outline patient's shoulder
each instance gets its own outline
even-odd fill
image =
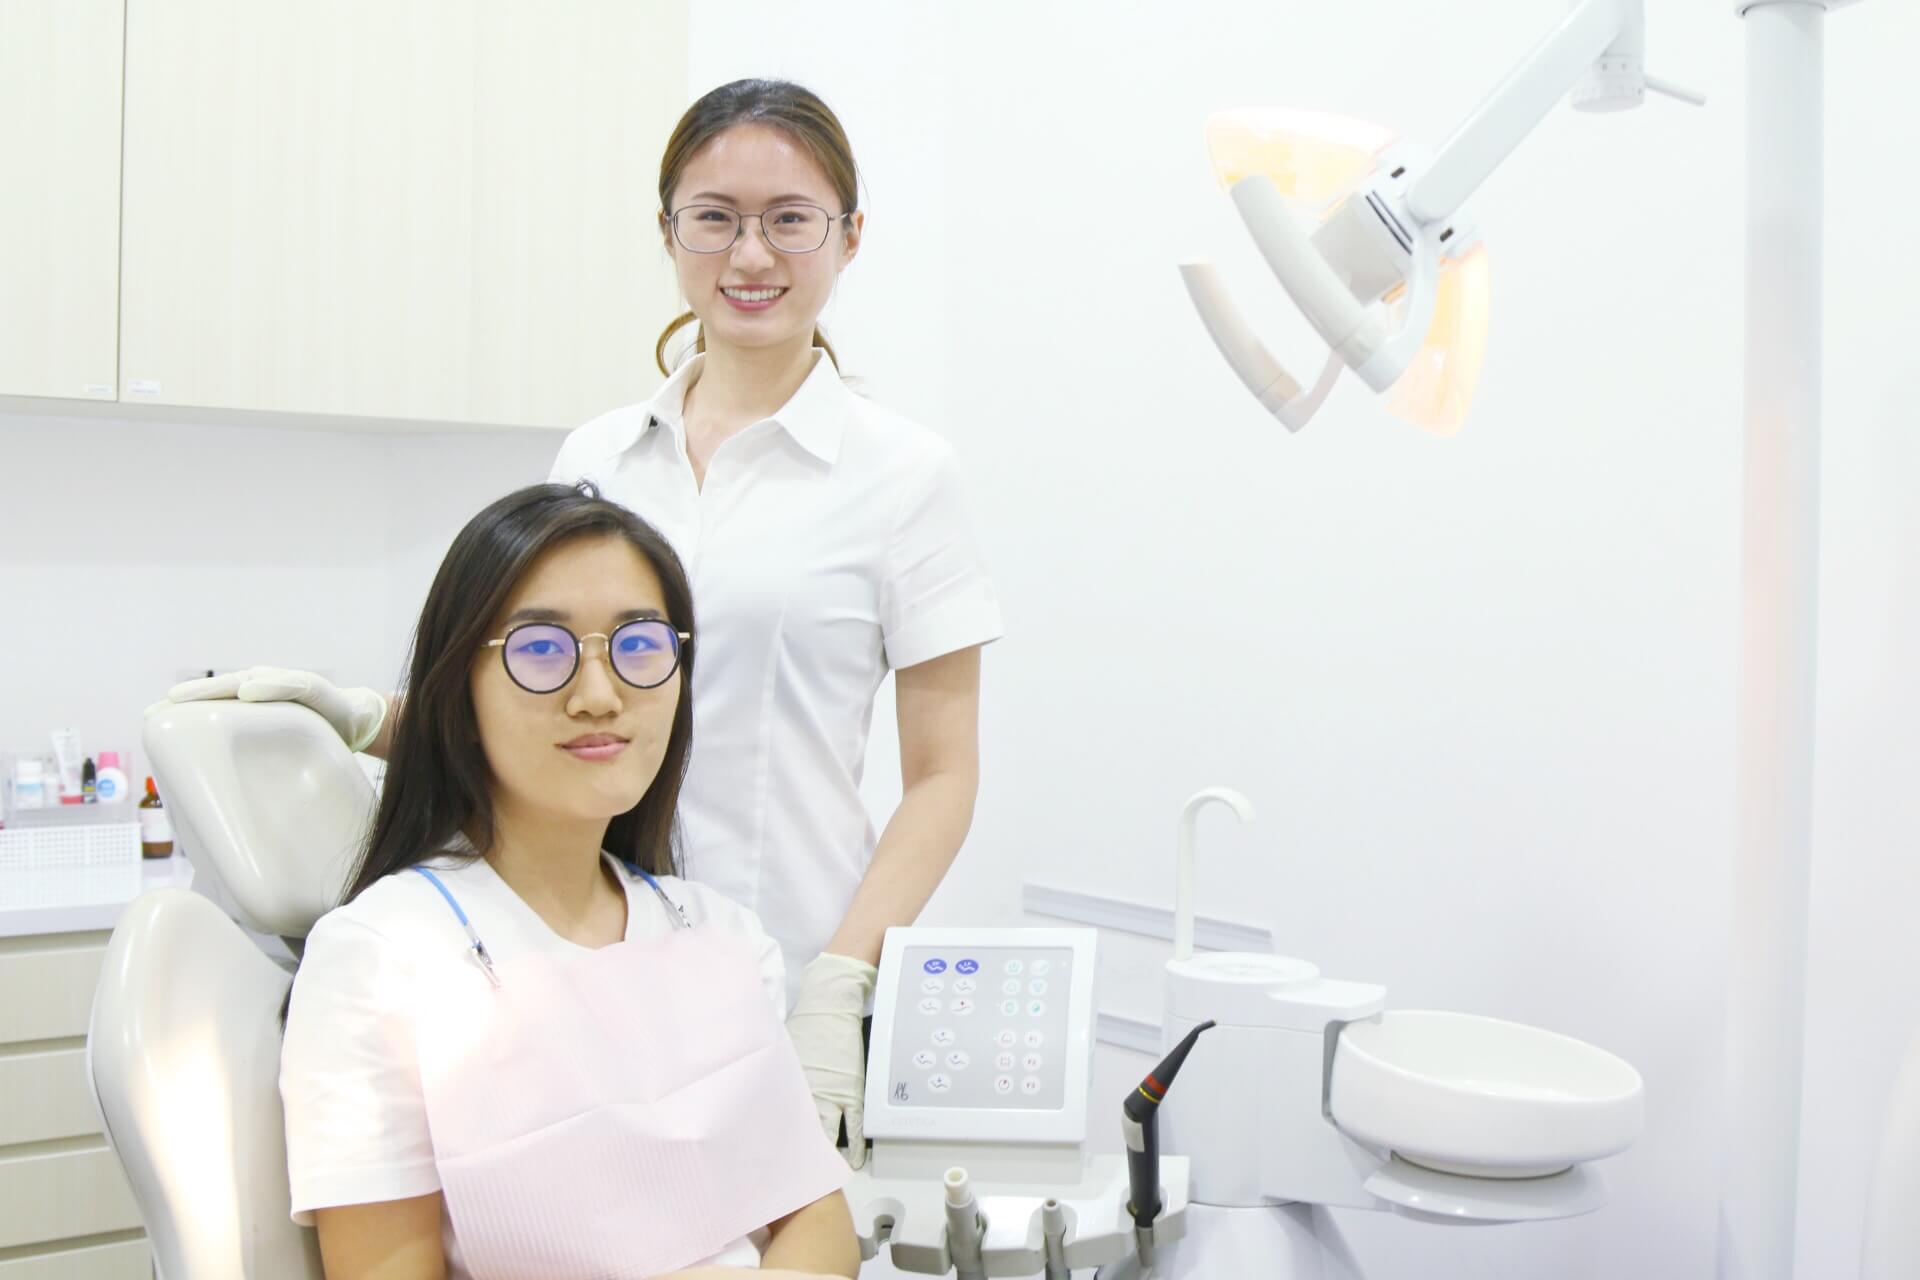
[[[405,949],[425,938],[461,930],[457,915],[434,882],[410,867],[380,878],[351,900],[324,914],[309,935],[309,945],[316,935],[328,940],[360,939],[370,944],[384,943]],[[473,867],[485,867],[478,859],[438,854],[422,863],[458,901],[481,896],[484,886]]]

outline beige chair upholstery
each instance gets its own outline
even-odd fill
[[[315,1233],[291,1222],[282,1108],[278,1088],[281,1006],[292,979],[209,900],[191,892],[166,890],[145,895],[129,907],[110,942],[92,1014],[87,1061],[106,1132],[139,1204],[162,1280],[230,1277],[239,1280],[322,1280]]]
[[[108,1134],[145,1219],[161,1280],[322,1280],[314,1232],[290,1221],[283,1114],[278,1088],[281,1010],[292,976],[211,901],[197,893],[163,890],[131,904],[111,939],[94,1005],[88,1044],[89,1074]],[[286,938],[295,951],[314,921],[337,901],[372,814],[374,790],[354,757],[324,720],[298,705],[224,701],[172,706],[148,720],[144,741],[182,846],[200,877],[212,875],[249,928]]]

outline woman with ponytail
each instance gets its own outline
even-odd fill
[[[934,433],[855,394],[846,386],[818,319],[862,241],[858,172],[844,128],[822,100],[799,84],[743,79],[707,92],[682,116],[661,157],[657,228],[688,308],[665,328],[653,356],[669,380],[650,401],[609,413],[571,434],[550,479],[590,481],[661,528],[689,567],[703,625],[691,765],[681,800],[687,875],[758,911],[788,960],[792,1033],[829,1137],[846,1132],[849,1162],[863,1163],[861,1023],[886,927],[911,924],[952,863],[971,821],[977,786],[980,647],[1001,634],[1000,612],[974,540],[952,449]],[[888,670],[895,672],[903,800],[877,837],[859,793],[873,699]]]

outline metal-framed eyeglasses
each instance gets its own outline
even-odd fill
[[[485,642],[481,648],[500,648],[506,673],[517,686],[536,695],[559,692],[572,681],[584,658],[586,641],[603,640],[611,669],[623,682],[640,689],[655,688],[669,680],[679,667],[682,645],[692,641],[691,633],[676,630],[670,623],[659,619],[637,619],[618,626],[613,633],[591,633],[581,638],[558,623],[526,622],[509,628],[505,636]]]
[[[711,254],[729,251],[745,233],[746,219],[758,219],[763,237],[772,248],[784,254],[806,254],[822,248],[833,225],[852,217],[851,213],[832,215],[828,210],[809,204],[791,203],[771,207],[752,215],[722,205],[690,204],[665,215],[679,244],[690,253]]]

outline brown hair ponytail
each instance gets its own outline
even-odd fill
[[[691,323],[697,324],[697,318],[692,311],[687,311],[675,318],[663,331],[656,344],[656,364],[663,375],[671,376],[672,371],[665,361],[666,347],[672,336]],[[835,350],[822,330],[816,325],[811,343],[825,352],[837,371],[839,367]],[[704,336],[696,330],[693,351],[705,352]]]

